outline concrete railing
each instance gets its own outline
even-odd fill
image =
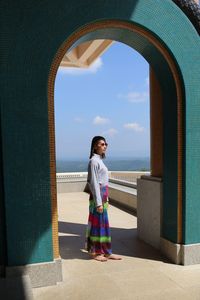
[[[147,176],[151,173],[150,172],[132,171],[133,172],[119,171],[109,171],[109,180],[112,182],[121,182],[122,185],[127,185],[127,181],[128,182],[136,183],[137,179],[144,175],[148,175]],[[67,183],[87,181],[87,172],[66,172],[64,173],[57,173],[56,175],[57,183]]]
[[[85,172],[66,172],[64,173],[58,173],[56,174],[57,182],[70,182],[79,181],[83,181],[87,179],[87,174],[89,173]]]
[[[68,172],[64,173],[58,173],[56,174],[57,186],[57,193],[77,192],[80,192],[85,191],[87,183],[87,172]]]
[[[139,178],[143,175],[149,175],[150,173],[151,172],[132,171],[111,171],[109,177],[110,179],[114,179],[121,180],[125,182],[136,182],[137,180],[137,178]]]
[[[137,211],[137,178],[139,178],[143,175],[148,175],[149,172],[116,172],[109,171],[109,198],[111,202],[132,211]],[[72,172],[68,173],[56,173],[57,183],[57,193],[80,192],[89,192],[87,181],[87,172]]]

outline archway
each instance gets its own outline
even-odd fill
[[[161,90],[164,109],[163,122],[163,144],[159,151],[157,146],[157,152],[163,159],[163,171],[162,175],[164,184],[163,185],[162,222],[161,226],[162,230],[161,236],[174,243],[181,244],[184,242],[183,223],[183,182],[186,178],[183,178],[183,162],[184,158],[183,143],[183,131],[184,125],[183,114],[185,102],[185,94],[184,81],[181,72],[180,67],[174,57],[167,45],[160,41],[159,37],[151,34],[148,29],[141,28],[140,26],[120,21],[100,21],[86,25],[77,30],[62,46],[57,53],[51,74],[55,73],[55,71],[65,52],[80,44],[80,43],[94,39],[111,39],[125,43],[132,47],[142,54],[150,64],[153,72],[155,72],[155,76],[152,75],[153,81],[155,77],[159,78],[159,83]],[[156,172],[157,164],[154,164],[154,168],[151,175],[157,176]],[[177,261],[177,257],[172,259]],[[155,161],[155,156],[152,160]]]
[[[183,94],[178,68],[166,48],[154,37],[149,33],[137,26],[125,22],[113,21],[106,21],[88,25],[84,29],[80,30],[66,42],[64,46],[57,54],[53,66],[49,84],[50,89],[52,88],[52,83],[55,79],[55,73],[62,58],[67,51],[80,43],[94,39],[110,39],[122,42],[132,47],[142,54],[150,64],[156,75],[159,80],[161,89],[164,108],[166,112],[166,118],[164,121],[164,145],[168,145],[173,144],[172,153],[169,151],[162,153],[163,145],[160,144],[157,148],[157,153],[160,152],[159,156],[164,158],[164,168],[163,172],[164,182],[164,191],[163,210],[166,215],[163,219],[163,231],[169,234],[170,238],[175,242],[182,241],[181,230],[182,215],[179,213],[182,205],[182,192],[181,188],[182,176],[182,122]],[[173,205],[173,209],[170,213],[166,210],[165,203],[166,199],[171,199],[171,205]],[[173,112],[173,124],[169,124],[168,119]],[[173,196],[168,197],[167,193],[171,193],[173,189]],[[53,95],[53,91],[49,89],[49,95]],[[152,175],[156,176],[155,170],[153,168]],[[169,228],[170,223],[174,224],[173,228]],[[50,107],[53,103],[52,97],[50,100]],[[56,146],[51,145],[51,149]],[[148,51],[144,50],[148,47]],[[162,121],[159,125],[162,126]],[[55,227],[57,226],[55,221]]]

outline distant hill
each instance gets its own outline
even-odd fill
[[[132,158],[134,159],[127,158],[123,158],[125,159],[119,158],[121,159],[105,159],[104,163],[108,168],[109,171],[149,171],[150,169],[150,159],[148,158]],[[57,160],[56,165],[56,171],[57,173],[62,172],[87,172],[88,160]]]

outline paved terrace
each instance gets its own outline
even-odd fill
[[[112,233],[112,242],[113,252],[122,255],[123,261],[114,261],[110,260],[104,263],[95,261],[89,258],[88,254],[83,251],[85,233],[88,211],[88,194],[81,192],[79,193],[62,193],[58,195],[59,215],[59,228],[60,252],[63,262],[63,282],[59,283],[55,286],[46,287],[33,289],[34,297],[35,300],[65,300],[69,299],[74,300],[100,300],[104,299],[109,300],[127,300],[142,299],[155,300],[190,299],[194,300],[200,299],[200,265],[188,266],[180,266],[171,264],[160,255],[159,252],[137,239],[137,218],[134,216],[110,205],[109,210],[109,216]]]

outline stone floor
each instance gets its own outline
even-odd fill
[[[130,300],[139,299],[157,300],[190,299],[195,300],[200,299],[200,265],[188,266],[179,266],[170,263],[159,254],[160,253],[137,238],[137,218],[134,216],[110,205],[109,210],[109,217],[112,235],[112,244],[113,252],[121,255],[123,259],[119,261],[98,262],[89,258],[87,253],[84,252],[84,241],[88,210],[88,195],[85,193],[69,193],[67,194],[59,194],[58,200],[59,212],[59,234],[60,252],[63,262],[63,282],[59,283],[55,286],[46,287],[33,289],[34,300],[65,300],[69,299],[74,300],[103,300]]]

